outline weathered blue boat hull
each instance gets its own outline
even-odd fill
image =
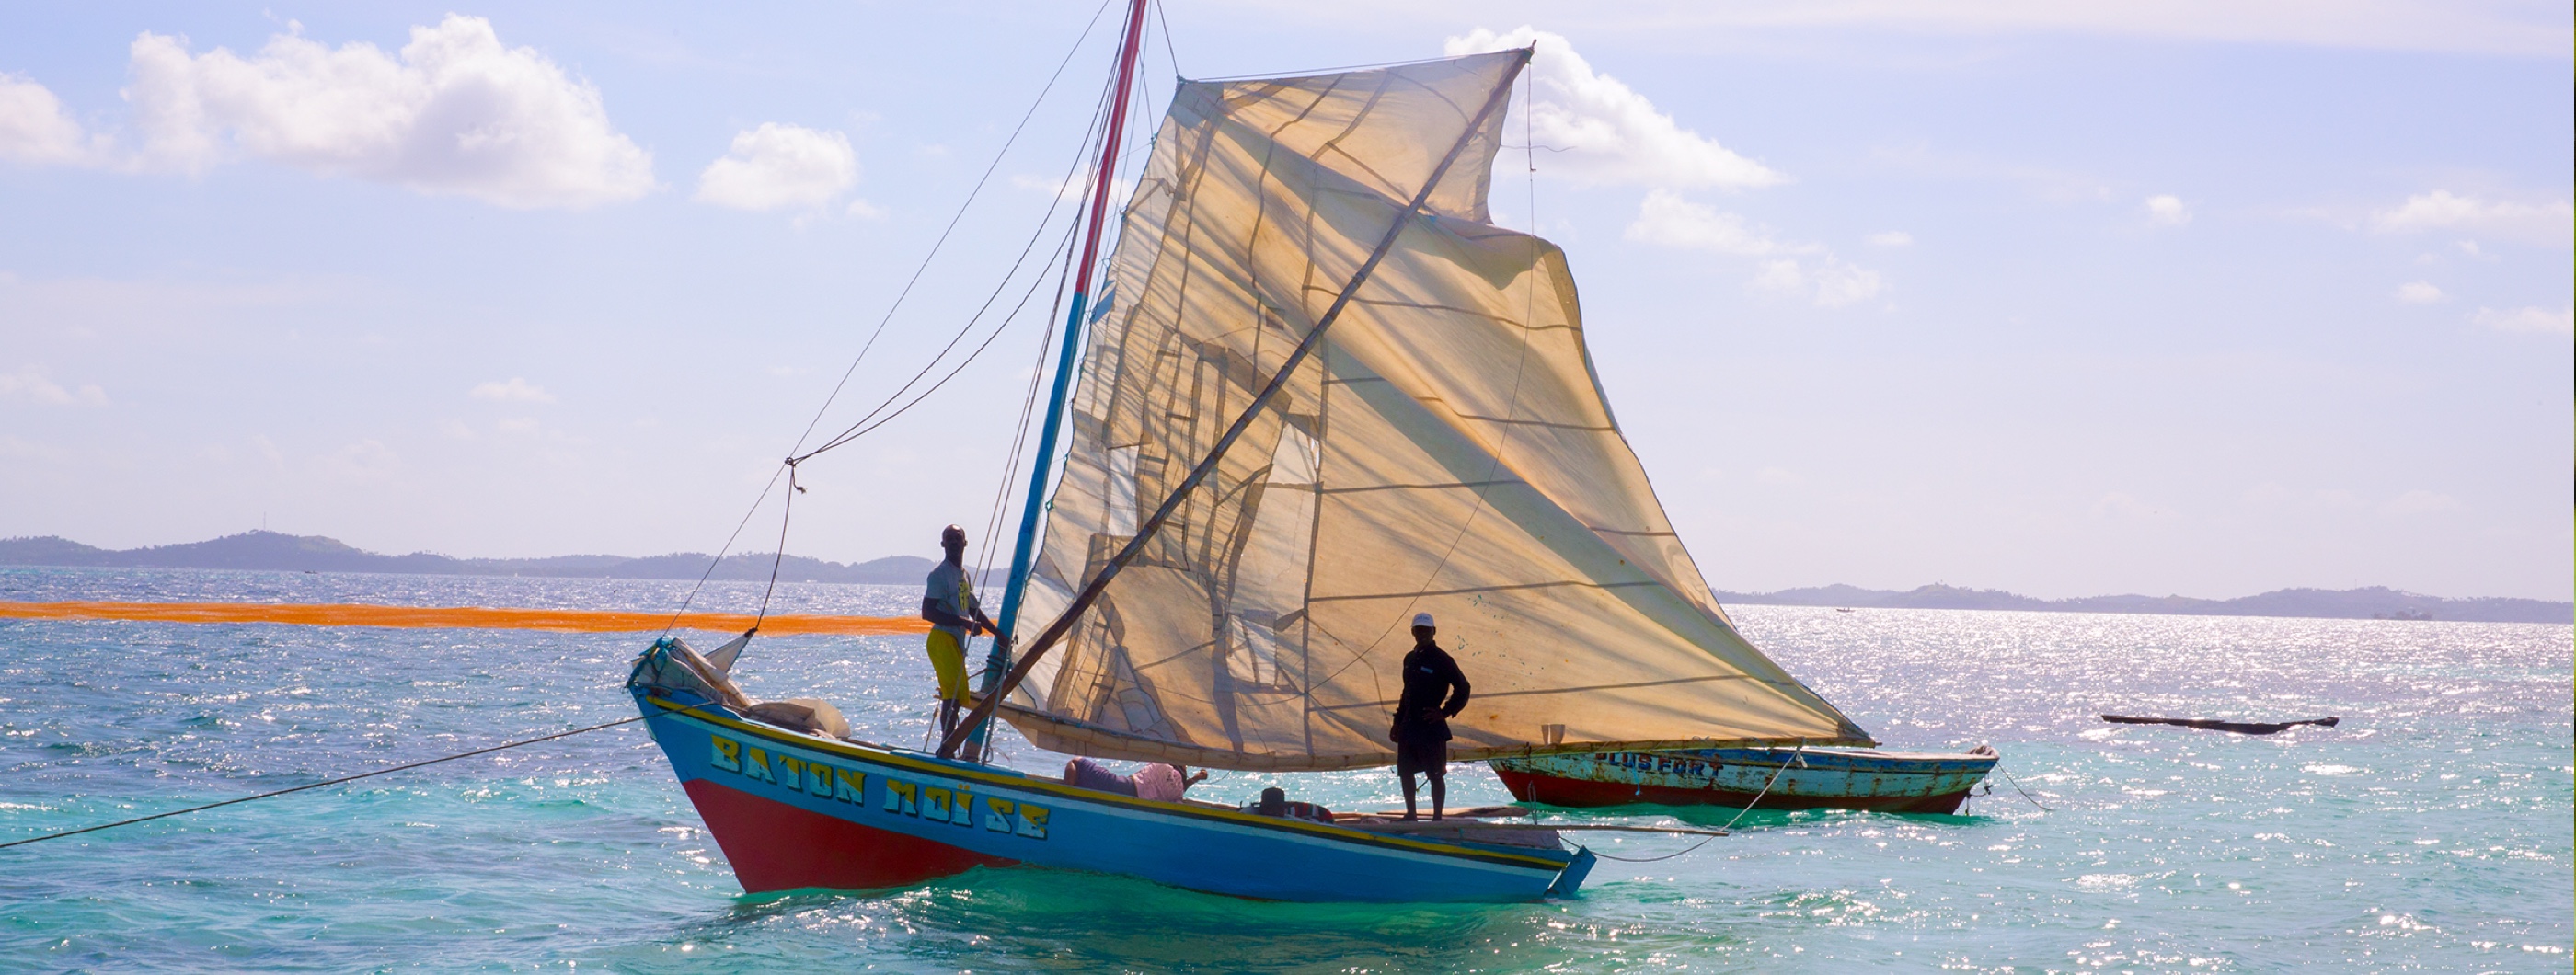
[[[809,888],[871,889],[909,885],[978,866],[1028,865],[1127,875],[1184,888],[1256,899],[1316,902],[1524,901],[1572,894],[1593,861],[1589,854],[1558,848],[1421,839],[1191,803],[1165,803],[1085,789],[1008,770],[790,731],[745,719],[715,704],[669,699],[639,688],[635,694],[653,734],[748,892]]]
[[[1783,809],[1834,808],[1930,813],[1953,813],[2000,759],[1992,753],[1912,754],[1840,749],[1721,748],[1671,751],[1554,755],[1492,759],[1490,765],[1518,800],[1556,805],[1597,807],[1641,803],[1672,805],[1715,805]]]

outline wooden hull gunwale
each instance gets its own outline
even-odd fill
[[[981,866],[1027,865],[1126,875],[1194,890],[1258,899],[1309,902],[1393,902],[1524,901],[1570,894],[1592,860],[1588,853],[1407,837],[1192,804],[1163,803],[1094,791],[1002,769],[802,734],[746,721],[712,705],[687,706],[639,691],[648,726],[748,893],[806,888],[877,889],[914,885]]]
[[[1517,801],[1576,807],[1603,807],[1635,804],[1728,806],[1787,810],[1822,809],[1953,814],[1999,760],[1990,754],[1916,755],[1836,750],[1748,749],[1701,749],[1685,751],[1556,755],[1492,759],[1489,764]]]

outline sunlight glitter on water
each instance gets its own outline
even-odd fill
[[[1021,869],[983,871],[905,891],[745,898],[652,744],[632,727],[190,817],[0,853],[0,956],[39,968],[605,966],[626,970],[745,968],[1315,970],[1892,969],[2229,971],[2301,965],[2564,972],[2571,933],[2576,727],[2568,626],[1738,607],[1745,633],[1894,748],[1999,747],[2007,773],[1962,816],[1754,812],[1733,836],[1671,861],[1602,864],[1580,899],[1503,907],[1252,904],[1115,878]],[[620,685],[635,635],[10,620],[0,630],[0,839],[273,788],[632,714]],[[0,599],[276,600],[667,610],[681,586],[654,582],[0,569]],[[763,641],[743,663],[749,692],[834,699],[869,738],[914,745],[929,729],[927,665],[909,637],[798,637]],[[1294,776],[1223,773],[1193,795],[1236,801],[1273,782],[1340,809],[1401,802],[1382,770]],[[2101,711],[2267,719],[2342,715],[2343,726],[2262,737],[2097,722]],[[792,611],[894,615],[915,597],[903,588],[802,586],[783,594]],[[1735,810],[1642,808],[1545,814],[1571,819],[1722,825]],[[1508,800],[1491,774],[1462,765],[1452,788],[1462,804]],[[1617,837],[1602,852],[1653,857],[1682,848],[1660,837]],[[757,587],[719,587],[700,608],[744,609]],[[1060,761],[1013,739],[1006,760],[1036,770]]]

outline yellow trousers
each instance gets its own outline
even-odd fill
[[[970,703],[964,649],[953,635],[943,630],[934,628],[927,635],[926,650],[936,673],[940,699],[961,704]]]

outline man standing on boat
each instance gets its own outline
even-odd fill
[[[1417,613],[1411,624],[1416,646],[1403,658],[1403,688],[1390,732],[1397,754],[1397,770],[1404,784],[1407,821],[1417,820],[1417,773],[1429,778],[1435,820],[1441,820],[1445,803],[1446,744],[1452,737],[1446,720],[1462,712],[1469,699],[1470,685],[1452,657],[1435,643],[1436,627],[1431,613]]]
[[[965,532],[953,523],[942,530],[941,543],[946,558],[929,573],[920,616],[934,625],[927,635],[926,651],[936,672],[940,701],[939,718],[943,736],[954,731],[961,708],[970,702],[964,652],[970,636],[998,632],[975,598],[961,561],[967,542]]]

